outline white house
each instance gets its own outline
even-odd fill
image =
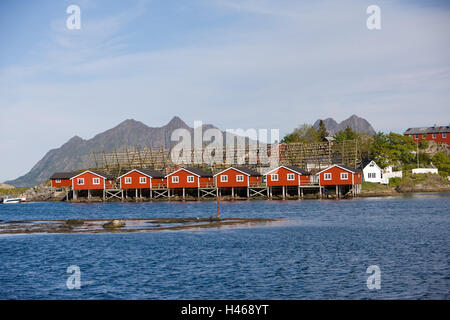
[[[365,160],[367,161],[363,161],[363,166],[362,164],[363,170],[363,175],[364,181],[368,182],[377,183],[381,183],[382,181],[382,169],[372,160]]]

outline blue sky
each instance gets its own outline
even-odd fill
[[[3,0],[0,4],[0,111],[0,140],[2,147],[0,181],[12,179],[25,173],[52,148],[57,148],[74,135],[87,139],[132,117],[150,126],[162,126],[177,114],[191,126],[196,119],[222,128],[279,128],[283,135],[302,123],[313,123],[317,118],[333,117],[339,122],[353,114],[364,117],[379,131],[403,132],[407,127],[449,123],[450,59],[450,7],[446,1],[302,1],[270,0],[112,1],[77,0],[65,1],[23,1]],[[381,30],[369,31],[366,27],[366,9],[371,3],[381,7]],[[71,3],[81,7],[81,30],[67,30],[66,25],[66,9]]]

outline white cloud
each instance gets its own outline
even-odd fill
[[[332,117],[340,121],[354,113],[367,118],[378,130],[400,130],[412,126],[433,124],[440,121],[448,122],[449,80],[450,72],[448,62],[449,40],[445,32],[450,26],[449,11],[441,8],[421,8],[379,1],[382,12],[382,31],[368,31],[365,26],[365,6],[359,2],[324,1],[307,4],[296,2],[259,1],[233,2],[215,2],[215,10],[239,13],[240,22],[225,28],[212,28],[198,36],[187,33],[186,38],[196,39],[195,44],[140,52],[127,52],[127,35],[120,32],[120,28],[145,12],[142,6],[125,13],[85,24],[84,34],[72,36],[54,25],[55,40],[49,47],[50,59],[45,59],[38,65],[10,67],[0,71],[0,104],[11,118],[0,120],[4,137],[19,127],[24,138],[23,149],[35,148],[34,155],[58,146],[75,134],[88,138],[128,118],[134,118],[155,126],[163,125],[174,115],[179,115],[191,125],[197,119],[225,128],[246,127],[280,128],[283,134],[304,122],[314,122],[317,118]],[[0,179],[12,178],[25,172],[40,157],[32,156]],[[17,144],[4,141],[3,148],[12,154],[18,153]],[[13,158],[1,159],[3,166],[11,166]],[[38,131],[41,142],[30,139]]]

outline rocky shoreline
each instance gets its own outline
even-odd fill
[[[206,228],[238,227],[245,228],[265,225],[282,222],[282,219],[252,218],[220,218],[210,217],[208,218],[157,218],[109,219],[80,219],[58,220],[33,220],[11,221],[0,221],[0,235],[27,234],[49,234],[72,233],[120,233],[143,232],[168,231],[187,230],[191,229]]]

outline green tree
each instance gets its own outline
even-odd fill
[[[320,119],[319,128],[317,130],[318,138],[322,141],[324,141],[326,137],[330,136],[323,121],[321,120]]]
[[[446,177],[450,175],[450,157],[446,155],[446,154],[442,152],[438,152],[431,158],[433,165],[434,165],[438,168],[439,172],[440,175]]]
[[[339,143],[345,140],[353,140],[357,139],[358,135],[357,133],[348,126],[347,127],[345,130],[337,132],[335,136],[334,137],[336,141],[337,142]]]
[[[307,124],[303,124],[297,128],[291,133],[287,135],[283,138],[282,142],[286,143],[303,142],[316,142],[320,141],[320,139],[318,133],[313,126]]]
[[[373,137],[373,141],[371,151],[372,156],[379,166],[383,168],[389,165],[401,163],[402,164],[408,164],[414,162],[416,158],[415,152],[418,147],[412,138],[391,132],[387,134],[380,132]]]

